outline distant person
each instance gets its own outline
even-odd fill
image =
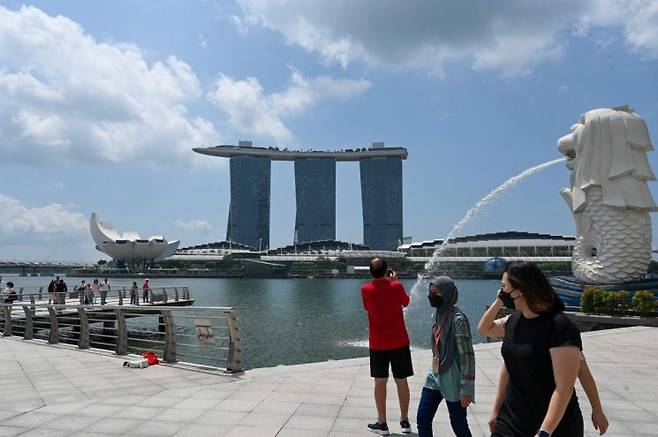
[[[482,317],[478,325],[478,332],[484,336],[504,337],[501,349],[504,362],[499,377],[498,392],[489,424],[493,437],[522,437],[534,435],[542,437],[582,437],[584,433],[583,419],[574,388],[580,369],[582,343],[579,329],[564,313],[564,305],[542,272],[535,264],[528,262],[513,262],[508,265],[501,281],[502,287],[496,299]],[[519,310],[505,318],[496,320],[496,316],[502,305]]]
[[[143,293],[142,298],[144,303],[148,303],[149,301],[149,294],[151,290],[150,284],[149,283],[149,279],[146,279],[143,284],[142,289],[143,289]]]
[[[111,288],[107,278],[105,278],[100,287],[101,305],[105,305],[108,293],[109,292]]]
[[[2,291],[2,295],[3,303],[8,304],[12,304],[16,299],[17,301],[17,295],[14,289],[14,285],[13,282],[7,282],[6,288]]]
[[[130,291],[130,304],[133,305],[139,305],[139,300],[138,296],[139,288],[137,282],[133,282],[133,284]]]
[[[467,408],[474,399],[475,359],[468,317],[456,306],[458,299],[458,290],[452,279],[446,276],[438,276],[430,282],[428,298],[431,306],[435,308],[434,321],[431,334],[433,355],[432,368],[428,373],[422,391],[417,414],[418,437],[433,437],[432,423],[439,404],[445,398],[453,431],[456,437],[472,437],[467,420]]]
[[[408,419],[410,396],[407,378],[413,375],[413,369],[408,336],[404,321],[403,310],[409,303],[410,299],[394,271],[388,269],[386,261],[375,257],[370,263],[370,273],[373,279],[361,287],[361,291],[364,307],[368,314],[369,328],[370,372],[375,381],[374,397],[378,415],[376,423],[366,425],[368,430],[381,435],[390,435],[386,414],[386,393],[390,365],[396,385],[400,408],[400,424],[402,432],[406,434],[411,433],[411,426]]]
[[[86,280],[81,280],[81,282],[76,289],[78,293],[79,301],[80,305],[86,305],[87,303],[87,285],[85,281]]]
[[[55,279],[52,279],[49,284],[47,289],[48,297],[48,304],[51,304],[56,302],[55,297],[55,293],[56,283]]]
[[[90,286],[90,291],[89,302],[91,305],[95,305],[95,301],[96,295],[99,295],[101,287],[98,279],[94,279],[93,283]]]
[[[64,280],[58,277],[56,278],[57,282],[55,285],[55,302],[59,304],[66,304],[66,296],[68,289],[66,284]]]

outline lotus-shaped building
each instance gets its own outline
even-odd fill
[[[96,245],[96,249],[108,255],[117,260],[132,261],[160,260],[169,257],[175,253],[180,243],[178,240],[169,242],[162,236],[152,236],[147,239],[142,239],[138,233],[129,231],[122,234],[115,230],[112,224],[102,222],[96,213],[92,213],[90,220],[90,231]]]

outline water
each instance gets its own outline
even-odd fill
[[[368,324],[360,293],[360,286],[367,281],[359,279],[247,279],[155,278],[150,280],[153,287],[189,285],[198,306],[232,306],[236,308],[243,339],[245,368],[267,367],[282,364],[293,364],[368,356],[367,328]],[[456,282],[460,292],[459,305],[469,318],[475,343],[485,341],[475,332],[475,327],[486,306],[492,301],[499,286],[499,281],[475,280],[461,280]],[[419,300],[404,314],[412,347],[426,349],[430,347],[430,333],[432,310],[425,298]],[[4,281],[11,280],[18,287],[33,287],[46,286],[51,278],[4,276]],[[132,284],[132,279],[112,279],[114,286]],[[89,281],[95,278],[64,278],[70,287],[83,279]],[[414,280],[401,280],[408,291]]]
[[[565,161],[567,158],[559,158],[530,168],[510,178],[490,192],[478,201],[474,207],[470,208],[462,219],[454,225],[450,232],[444,237],[441,245],[436,249],[431,258],[425,265],[425,270],[431,275],[438,274],[440,266],[440,259],[448,244],[449,240],[461,233],[464,228],[475,219],[482,210],[498,199],[508,190],[514,187],[529,177],[549,167]],[[422,285],[424,281],[420,274],[411,290],[412,299],[419,294],[419,290],[423,289]]]

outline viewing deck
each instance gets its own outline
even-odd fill
[[[250,370],[241,374],[190,371],[174,365],[163,365],[140,369],[125,369],[121,365],[124,359],[104,352],[90,353],[65,345],[49,346],[42,342],[21,340],[15,337],[0,338],[0,375],[5,395],[0,400],[0,435],[97,436],[232,436],[285,437],[298,436],[353,437],[370,435],[364,427],[377,416],[373,399],[373,382],[369,375],[368,358],[362,358]],[[658,351],[652,344],[658,343],[658,328],[641,327],[583,333],[584,350],[599,389],[603,407],[611,424],[606,436],[622,437],[658,435],[658,381],[654,378]],[[476,402],[469,407],[468,419],[473,436],[488,436],[487,421],[495,396],[497,379],[501,363],[500,344],[479,344],[475,346],[476,362]],[[415,415],[431,352],[426,350],[413,350],[415,375],[410,380],[411,398],[410,417],[415,433]],[[393,435],[400,435],[397,402],[394,385],[390,380],[388,387],[388,422]],[[452,435],[445,405],[441,405],[435,419],[434,435]],[[591,425],[589,402],[577,384],[578,395],[584,418],[586,436],[598,435]]]
[[[299,159],[333,159],[337,161],[359,161],[364,159],[377,158],[395,158],[406,159],[408,155],[406,148],[400,147],[349,149],[338,151],[293,151],[284,149],[257,147],[249,147],[229,145],[222,145],[211,147],[197,147],[192,149],[198,153],[208,155],[228,158],[244,156],[268,158],[273,161],[293,161]]]

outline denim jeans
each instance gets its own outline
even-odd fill
[[[433,437],[432,424],[434,417],[439,405],[443,399],[441,392],[424,387],[422,391],[421,398],[419,403],[416,421],[418,429],[418,437]],[[462,407],[460,402],[450,402],[445,400],[448,408],[451,425],[456,437],[472,437],[467,421],[467,409]]]

